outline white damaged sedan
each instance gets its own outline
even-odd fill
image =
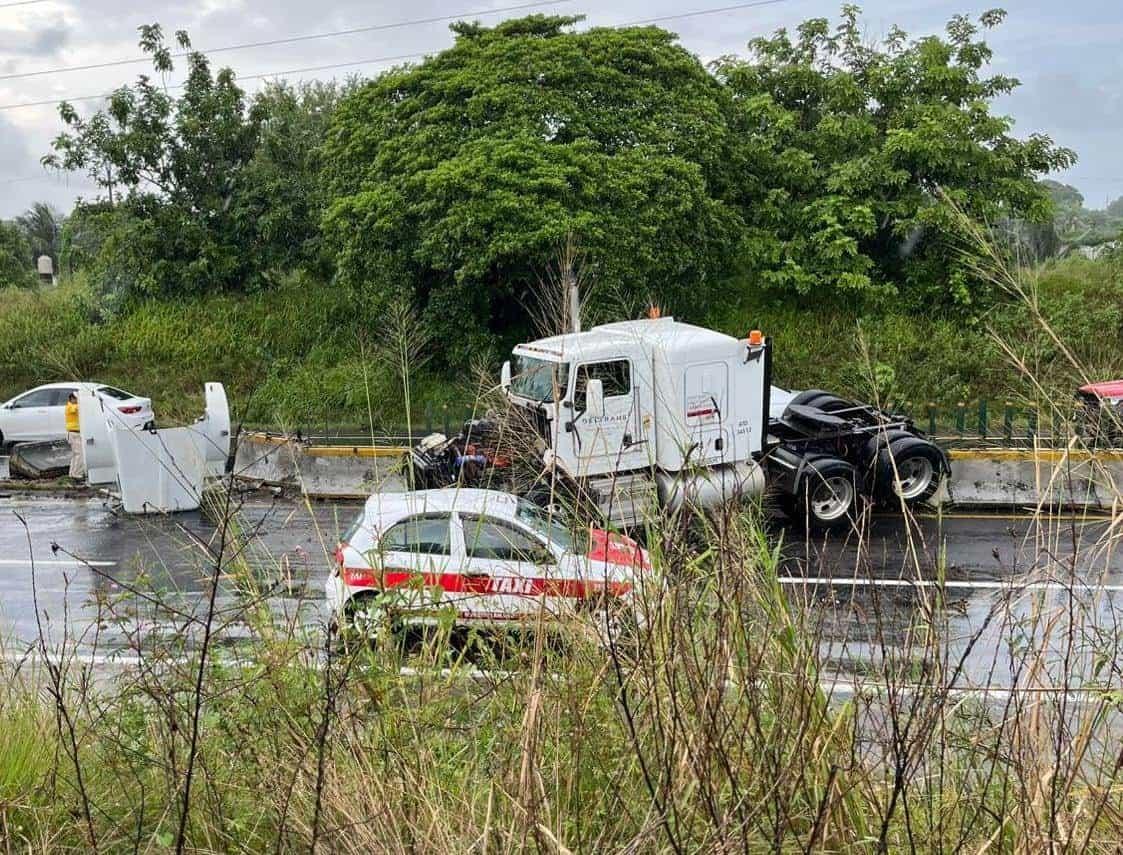
[[[651,571],[649,556],[633,539],[595,528],[575,533],[535,505],[508,493],[481,489],[452,488],[372,495],[336,550],[336,561],[326,584],[327,601],[337,626],[362,629],[373,616],[391,610],[411,622],[433,622],[438,615],[451,613],[457,622],[495,625],[574,613],[610,598],[628,598],[641,575]]]

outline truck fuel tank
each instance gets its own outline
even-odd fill
[[[685,507],[698,511],[715,509],[727,503],[751,498],[761,495],[765,488],[765,476],[761,467],[753,460],[703,468],[675,473],[658,472],[656,478],[660,499],[664,508],[676,512]]]

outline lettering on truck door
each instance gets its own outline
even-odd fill
[[[573,429],[570,434],[574,447],[574,456],[578,463],[578,474],[583,475],[640,468],[649,464],[646,427],[643,423],[630,360],[622,358],[578,365],[576,374],[573,399]],[[593,418],[586,413],[586,385],[589,379],[601,379],[604,396],[604,414]]]

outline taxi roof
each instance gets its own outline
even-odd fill
[[[368,519],[390,522],[418,513],[446,513],[457,512],[473,514],[485,514],[505,519],[514,519],[518,504],[518,498],[510,493],[494,490],[455,487],[451,488],[402,492],[379,492],[372,495],[365,503],[365,514]]]

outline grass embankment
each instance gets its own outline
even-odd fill
[[[100,319],[96,303],[80,281],[46,292],[11,290],[0,294],[0,397],[5,398],[35,384],[67,379],[96,379],[153,397],[159,415],[169,419],[191,419],[202,413],[204,382],[223,381],[236,412],[248,420],[296,427],[335,422],[357,425],[386,418],[397,425],[402,402],[400,377],[380,340],[380,330],[359,323],[354,307],[339,291],[295,277],[276,289],[248,295],[217,295],[176,300],[149,300],[108,319]],[[471,398],[472,389],[458,390],[421,374],[412,384],[414,400],[436,406],[457,394]]]
[[[633,639],[610,651],[597,646],[581,620],[565,623],[560,647],[516,640],[498,669],[477,676],[454,664],[440,634],[407,661],[415,672],[405,675],[392,636],[316,667],[324,630],[286,633],[263,621],[259,587],[247,583],[240,611],[227,604],[210,618],[203,607],[163,644],[152,633],[134,636],[142,664],[113,681],[88,681],[78,663],[35,679],[28,664],[0,692],[0,837],[27,851],[159,851],[177,844],[181,828],[189,851],[475,852],[956,851],[1112,851],[1123,832],[1123,797],[1117,761],[1117,695],[1105,687],[1073,701],[1065,692],[1083,680],[1110,683],[1112,640],[1086,631],[1095,625],[1094,595],[1080,585],[1068,587],[1080,606],[1045,600],[1026,610],[1016,596],[994,598],[982,623],[1013,658],[991,669],[1015,681],[1025,693],[977,701],[953,693],[968,680],[958,660],[984,631],[963,639],[958,607],[937,590],[883,599],[858,594],[854,606],[783,594],[776,582],[777,558],[752,517],[739,516],[692,535],[670,520],[651,536],[655,573],[667,583],[645,587],[637,603],[645,618]],[[838,609],[857,609],[850,644],[865,656],[868,697],[828,697],[823,687],[838,666]],[[149,601],[125,594],[102,602],[102,624],[145,624],[158,612]],[[183,634],[199,639],[207,622],[215,628],[209,662],[201,669],[197,651],[181,661]],[[256,629],[250,641],[226,647],[224,628],[244,622]],[[203,578],[245,577],[246,567],[202,567]],[[1038,570],[1047,576],[1052,565],[1045,554]]]
[[[1019,283],[1035,300],[1040,320],[1026,300],[1013,295],[972,323],[954,318],[888,312],[858,319],[850,312],[755,299],[752,293],[742,306],[724,306],[710,314],[710,325],[741,336],[755,326],[774,336],[776,381],[792,388],[822,388],[850,393],[867,399],[876,394],[885,399],[917,405],[933,402],[945,407],[982,398],[1039,401],[1044,397],[1066,400],[1083,381],[1057,343],[1062,341],[1093,381],[1123,377],[1123,257],[1092,262],[1080,258],[1051,262],[1019,276]],[[1014,366],[1024,362],[1024,372]]]
[[[8,291],[0,294],[0,396],[6,397],[36,383],[71,378],[98,378],[153,397],[160,412],[172,418],[190,418],[200,412],[202,383],[211,379],[224,382],[237,409],[248,421],[302,427],[329,424],[402,424],[401,376],[380,319],[363,320],[350,296],[339,290],[296,277],[274,290],[243,296],[221,295],[175,301],[148,301],[106,321],[98,320],[97,307],[79,283],[46,293]],[[886,313],[860,319],[843,309],[800,306],[765,299],[746,285],[741,305],[721,305],[697,320],[739,335],[758,327],[774,337],[776,382],[795,388],[820,387],[851,394],[922,405],[930,401],[946,406],[981,398],[1035,400],[1033,386],[1017,376],[1013,358],[998,342],[1004,341],[1051,392],[1069,396],[1080,379],[1021,301],[1005,302],[971,325],[957,319]],[[1123,376],[1123,269],[1119,261],[1070,260],[1047,265],[1030,277],[1042,313],[1095,380]],[[449,403],[457,412],[476,395],[473,376],[442,376],[415,368],[411,392],[415,416]],[[429,342],[420,357],[438,355],[441,342]],[[499,350],[481,359],[494,371],[500,358]]]

